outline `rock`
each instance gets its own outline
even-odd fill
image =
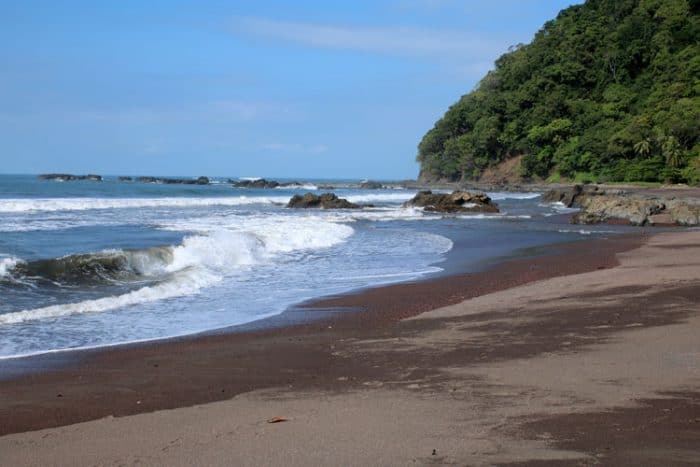
[[[102,176],[93,174],[83,175],[63,174],[53,173],[51,174],[42,174],[38,176],[39,179],[44,180],[67,181],[78,181],[82,180],[97,181],[101,181],[103,180]]]
[[[129,176],[119,176],[118,179],[120,181],[133,181],[133,178]]]
[[[158,179],[154,177],[139,177],[135,179],[137,182],[146,183],[159,183],[159,179]]]
[[[210,184],[210,180],[207,178],[209,177],[201,176],[195,180],[195,184],[202,185],[208,185]]]
[[[303,195],[294,195],[290,200],[287,205],[288,208],[312,208],[335,209],[354,209],[361,208],[362,206],[352,203],[343,198],[339,198],[333,193],[325,193],[320,195],[316,195],[312,193],[307,193]]]
[[[678,225],[687,226],[696,226],[700,225],[700,205],[682,201],[671,201],[669,209],[669,214],[673,222]]]
[[[279,182],[271,180],[269,181],[263,178],[259,179],[251,180],[243,180],[232,183],[235,188],[275,188],[281,185]]]
[[[494,213],[499,212],[498,207],[487,195],[480,193],[474,193],[462,191],[456,191],[450,194],[436,194],[429,191],[421,191],[416,194],[414,198],[403,204],[406,206],[423,207],[426,211],[450,213],[463,212],[489,212]]]
[[[365,181],[361,183],[359,187],[363,189],[380,189],[384,188],[384,184],[374,181]]]
[[[582,211],[573,216],[572,222],[582,224],[586,224],[624,220],[633,225],[642,226],[648,224],[650,216],[656,215],[662,213],[666,207],[660,199],[638,197],[626,195],[609,195],[590,196],[583,197],[580,202]]]
[[[201,176],[196,179],[165,178],[155,177],[149,177],[140,177],[136,178],[136,182],[147,183],[170,184],[200,185],[207,185],[211,182],[207,177]]]
[[[561,202],[567,207],[572,207],[583,192],[583,186],[579,185],[575,185],[570,187],[558,188],[553,189],[546,192],[542,195],[541,200],[545,202]]]
[[[648,224],[652,226],[670,226],[675,224],[674,220],[669,212],[664,211],[664,212],[657,214],[652,215],[648,217]]]

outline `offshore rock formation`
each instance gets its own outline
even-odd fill
[[[244,180],[238,181],[230,180],[228,181],[236,188],[276,188],[282,185],[278,182],[273,180],[268,180],[261,178],[262,179],[248,180]]]
[[[136,182],[146,183],[169,184],[201,185],[207,185],[211,182],[208,177],[201,176],[196,179],[165,178],[157,177],[140,177],[136,178]]]
[[[416,194],[414,198],[404,203],[404,206],[423,207],[425,211],[449,213],[470,212],[478,212],[495,213],[499,212],[498,207],[488,196],[482,193],[473,193],[462,191],[456,191],[450,194],[437,194],[430,191],[422,191]]]
[[[93,174],[82,175],[64,174],[53,173],[49,174],[42,174],[37,176],[41,180],[69,181],[78,181],[82,180],[97,181],[101,181],[103,180],[102,176]]]
[[[333,193],[325,193],[320,195],[316,195],[312,193],[307,193],[304,195],[294,195],[290,200],[287,205],[288,208],[312,208],[335,209],[358,209],[364,206],[352,203],[345,199],[339,198]]]

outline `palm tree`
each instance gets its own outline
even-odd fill
[[[640,156],[644,157],[648,157],[650,153],[651,149],[651,144],[649,139],[644,139],[634,144],[633,148],[635,152]]]
[[[680,168],[683,164],[683,153],[680,145],[677,139],[673,136],[669,136],[663,139],[662,146],[662,152],[666,160],[667,166],[671,168],[676,169]]]

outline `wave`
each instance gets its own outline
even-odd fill
[[[227,276],[244,272],[247,268],[276,259],[281,255],[307,250],[331,247],[345,241],[355,231],[346,225],[312,219],[299,220],[290,218],[285,224],[278,218],[242,231],[219,229],[203,234],[185,237],[181,244],[138,250],[112,250],[30,262],[4,259],[2,263],[8,271],[4,274],[16,277],[32,275],[61,284],[67,284],[109,280],[142,280],[146,278],[160,282],[119,295],[8,313],[0,315],[0,324],[11,324],[34,320],[110,310],[122,307],[193,294],[220,281]]]
[[[108,250],[94,253],[71,255],[62,257],[24,262],[15,258],[3,272],[0,268],[0,277],[10,277],[14,279],[21,279],[46,280],[61,285],[73,285],[104,282],[125,281],[136,278],[157,276],[167,270],[167,265],[173,261],[173,248],[168,246],[151,248],[140,250]]]
[[[372,194],[352,195],[345,197],[348,201],[355,203],[388,202],[402,202],[410,200],[415,196],[416,192],[411,192],[407,193],[380,193]]]
[[[117,209],[155,207],[192,207],[215,206],[235,206],[257,204],[279,204],[288,202],[288,197],[253,197],[240,196],[234,197],[184,198],[55,198],[33,199],[0,199],[0,212],[39,212],[96,210],[105,209]]]
[[[21,263],[21,260],[15,257],[2,257],[0,260],[0,279],[7,277],[9,277],[17,265]]]
[[[543,193],[523,192],[488,192],[487,194],[492,200],[496,200],[515,199],[520,200],[533,199],[541,196]]]
[[[280,190],[307,190],[314,191],[318,190],[318,186],[311,184],[302,184],[298,185],[282,185],[275,187],[275,189]]]

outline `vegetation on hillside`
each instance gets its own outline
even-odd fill
[[[478,180],[485,169],[511,157],[522,156],[521,171],[525,178],[545,179],[549,177],[585,181],[700,182],[700,0],[589,0],[561,11],[556,19],[546,23],[529,45],[517,45],[496,61],[495,68],[484,77],[475,90],[456,102],[423,138],[418,147],[422,179]]]

